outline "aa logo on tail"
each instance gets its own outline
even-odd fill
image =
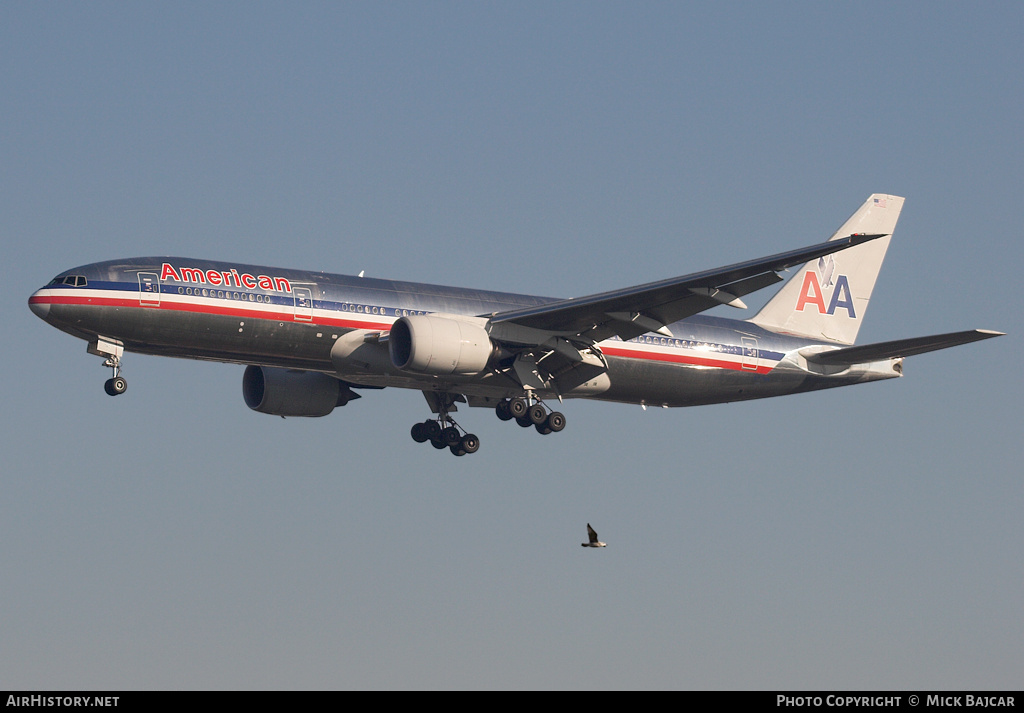
[[[843,274],[835,274],[836,267],[832,254],[818,260],[818,272],[810,268],[805,272],[802,285],[796,307],[796,311],[803,312],[808,305],[816,307],[819,314],[833,315],[838,308],[846,308],[849,318],[856,319],[852,295],[847,276]],[[831,287],[831,295],[826,309],[825,299],[826,291]]]

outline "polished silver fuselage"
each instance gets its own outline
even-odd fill
[[[522,392],[522,386],[498,368],[473,375],[433,376],[402,371],[387,363],[338,360],[335,344],[354,330],[386,334],[396,318],[419,314],[469,315],[478,317],[553,302],[552,298],[182,258],[154,257],[95,263],[66,271],[31,296],[30,308],[55,327],[86,340],[104,339],[117,342],[130,352],[324,372],[355,386],[411,388],[426,391],[458,393],[483,399],[506,398]],[[827,343],[773,333],[746,321],[696,315],[670,325],[671,338],[654,332],[626,341],[613,337],[597,344],[607,363],[607,373],[560,395],[657,406],[688,406],[768,397],[900,376],[899,359],[842,369],[814,367],[797,352]]]

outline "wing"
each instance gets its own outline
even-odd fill
[[[805,355],[808,361],[826,365],[843,365],[848,366],[895,358],[906,357],[1003,335],[1005,333],[978,329],[946,334],[898,340],[845,348]]]
[[[598,541],[598,536],[596,532],[588,522],[587,526],[589,541],[592,543]]]
[[[648,332],[659,332],[671,337],[667,325],[721,304],[743,307],[740,297],[783,280],[778,271],[879,238],[885,234],[855,234],[807,247],[720,268],[584,297],[564,300],[533,307],[498,313],[490,316],[489,322],[506,335],[507,341],[533,342],[529,335],[535,330],[589,345],[614,336],[627,340]]]

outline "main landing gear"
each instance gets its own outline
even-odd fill
[[[418,443],[430,442],[433,447],[439,450],[447,448],[457,457],[472,453],[480,449],[480,439],[474,434],[468,433],[458,425],[450,415],[454,408],[454,400],[450,395],[425,392],[434,412],[438,414],[436,418],[414,424],[411,429],[411,437]],[[522,427],[534,427],[536,431],[544,435],[564,430],[566,423],[565,416],[559,412],[551,411],[538,399],[529,392],[526,396],[500,400],[495,407],[497,416],[504,421],[514,420]]]
[[[522,427],[526,428],[533,426],[537,432],[543,435],[561,431],[565,428],[566,420],[562,413],[554,411],[549,412],[543,403],[530,397],[518,397],[511,399],[506,399],[499,402],[495,409],[498,418],[504,421],[514,420]]]
[[[122,394],[127,390],[127,382],[125,378],[120,375],[121,370],[120,359],[118,356],[111,356],[104,361],[103,366],[113,368],[113,377],[105,382],[104,389],[108,395],[115,396]]]
[[[452,418],[445,414],[435,420],[431,419],[412,425],[411,433],[412,439],[419,443],[430,442],[433,447],[440,450],[447,447],[453,455],[460,456],[477,452],[480,447],[480,440],[475,434],[465,433]]]

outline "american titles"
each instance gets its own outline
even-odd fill
[[[286,278],[274,276],[260,275],[255,276],[249,273],[240,273],[234,268],[228,271],[204,270],[198,268],[186,267],[176,268],[169,263],[163,263],[160,276],[162,282],[169,280],[184,283],[193,283],[242,288],[272,290],[288,293],[292,291],[290,283]]]

